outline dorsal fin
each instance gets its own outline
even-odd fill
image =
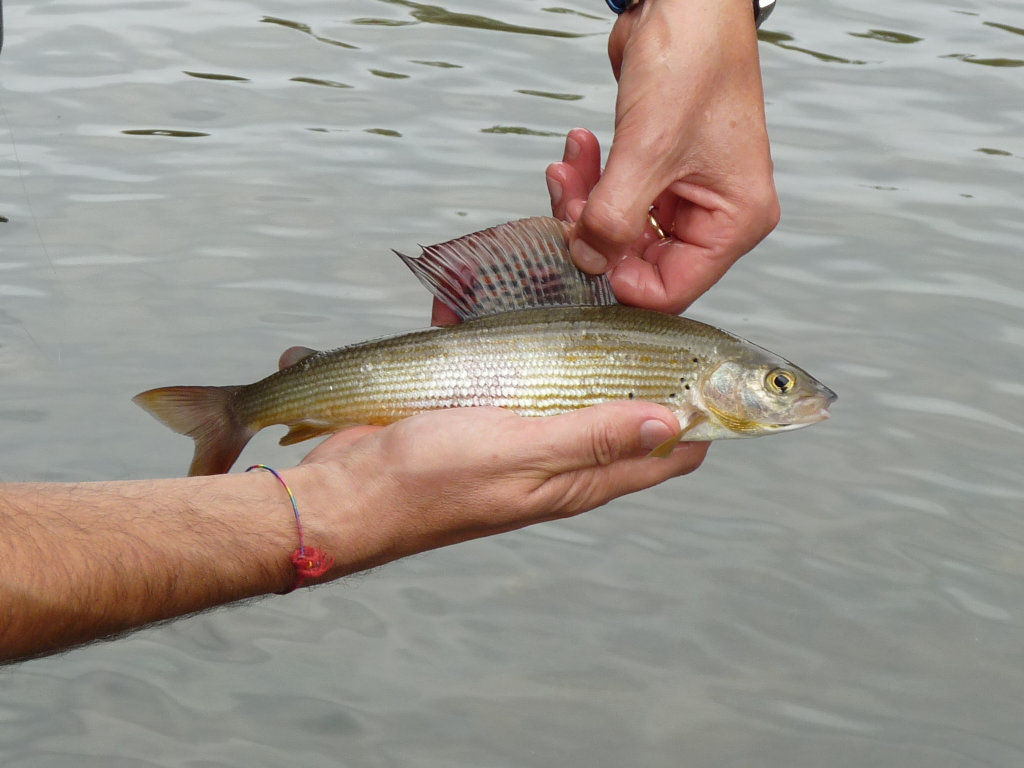
[[[443,243],[423,248],[422,256],[414,258],[395,252],[430,292],[448,306],[463,320],[510,311],[537,307],[593,305],[604,306],[617,303],[609,282],[605,275],[593,276],[578,270],[569,257],[567,238],[568,224],[552,217],[535,217],[513,221]]]

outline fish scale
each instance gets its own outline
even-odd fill
[[[456,325],[378,340],[313,355],[299,364],[237,391],[233,407],[241,419],[258,426],[309,422],[311,413],[334,429],[351,424],[386,424],[422,411],[453,407],[490,405],[507,408],[527,417],[551,415],[609,400],[634,398],[659,402],[672,407],[694,403],[680,379],[697,379],[703,364],[691,362],[696,354],[699,360],[722,344],[741,343],[735,337],[691,320],[619,305],[610,307],[563,307],[506,313]]]

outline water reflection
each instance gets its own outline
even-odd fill
[[[314,33],[309,25],[303,23],[272,16],[265,16],[260,20],[264,23],[274,24],[299,31],[312,37],[316,40],[330,45],[353,50],[358,50],[358,46],[343,42],[338,40]]]
[[[516,92],[521,94],[535,96],[563,101],[577,101],[585,98],[579,94],[557,93],[526,89],[516,89]]]
[[[967,63],[983,66],[1002,68],[1014,68],[1024,66],[1024,60],[1000,57],[988,58],[979,57],[971,54],[950,54],[945,58],[951,58],[958,59]]]
[[[919,42],[923,40],[923,38],[902,33],[884,30],[872,29],[865,33],[860,33],[850,32],[849,36],[897,44],[911,44]]]
[[[250,82],[250,79],[245,77],[218,73],[210,73],[187,71],[183,71],[184,74],[194,78],[200,79],[222,81],[227,81]]]
[[[564,135],[560,132],[543,131],[522,126],[503,126],[497,125],[487,128],[483,128],[480,132],[486,134],[510,134],[528,136],[557,137]]]
[[[344,89],[353,88],[354,86],[345,83],[317,78],[309,77],[292,77],[289,81],[315,85],[334,88],[340,88]]]
[[[1021,28],[1005,24],[986,21],[982,24],[995,28],[1012,33],[1013,34],[1024,36],[1024,28]]]
[[[168,129],[124,129],[120,133],[133,136],[155,136],[185,138],[196,138],[209,136],[210,134],[205,132]]]
[[[570,38],[580,37],[580,34],[559,30],[524,26],[511,24],[487,17],[450,11],[440,6],[417,3],[406,0],[380,0],[380,2],[409,9],[412,17],[422,23],[487,30],[509,34],[523,34],[549,37]],[[392,25],[398,23],[393,20],[373,18],[354,19],[352,24]]]
[[[794,44],[794,37],[786,33],[771,30],[761,29],[758,33],[759,40],[786,50],[806,54],[821,62],[860,65],[869,64],[867,60],[851,59],[811,49]]]

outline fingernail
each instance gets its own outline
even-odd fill
[[[614,283],[617,287],[621,286],[630,290],[634,290],[639,286],[640,276],[638,268],[627,259],[625,259],[616,266]]]
[[[573,138],[571,133],[567,135],[563,160],[568,161],[573,160],[580,155],[581,148],[578,142]]]
[[[644,422],[641,427],[641,444],[643,449],[647,451],[651,451],[668,440],[673,436],[673,431],[663,421],[653,419]]]
[[[581,269],[589,273],[596,274],[602,273],[607,269],[608,263],[606,258],[582,240],[576,240],[571,247],[571,254],[576,265]]]
[[[552,206],[560,203],[563,193],[562,185],[556,180],[550,177],[546,177],[546,181]]]

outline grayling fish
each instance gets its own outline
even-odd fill
[[[196,440],[190,475],[226,473],[255,432],[277,423],[291,427],[280,442],[283,446],[359,424],[385,425],[420,412],[464,406],[499,406],[529,417],[555,414],[611,400],[639,399],[661,403],[676,412],[683,430],[652,454],[667,455],[679,440],[707,440],[764,435],[795,429],[826,419],[835,394],[799,367],[741,338],[693,320],[617,304],[607,278],[579,272],[568,257],[567,224],[552,218],[531,218],[508,223],[425,249],[418,259],[398,254],[434,295],[455,311],[463,322],[455,326],[428,329],[325,351],[293,348],[281,360],[287,368],[246,386],[172,386],[142,392],[133,400],[169,427]]]

